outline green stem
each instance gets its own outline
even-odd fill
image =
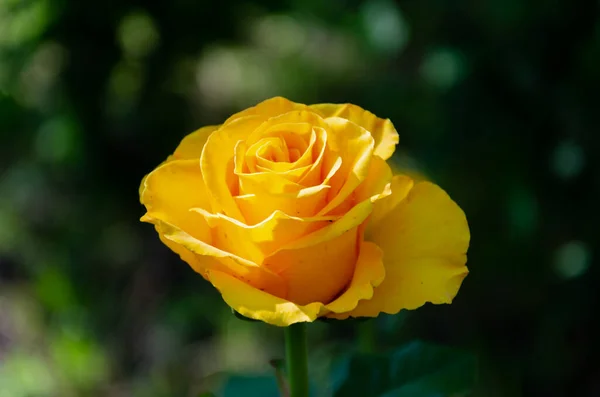
[[[285,328],[286,363],[289,385],[290,397],[309,397],[308,371],[307,354],[307,346],[306,323],[297,323]]]

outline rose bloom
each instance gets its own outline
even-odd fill
[[[322,104],[306,106],[277,96],[234,115],[220,125],[204,127],[185,137],[172,155],[143,179],[140,189],[140,197],[148,212],[140,220],[154,224],[162,242],[218,289],[227,304],[244,316],[280,326],[313,321],[318,318],[374,317],[383,312],[393,314],[403,309],[415,309],[426,303],[451,303],[468,271],[465,265],[470,233],[464,213],[440,187],[428,182],[415,182],[406,175],[394,175],[386,161],[394,152],[399,137],[392,123],[352,104]]]

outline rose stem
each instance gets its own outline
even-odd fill
[[[309,397],[308,371],[307,354],[307,342],[306,327],[305,323],[296,323],[285,328],[286,364],[289,383],[290,397]]]

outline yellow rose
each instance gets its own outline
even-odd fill
[[[393,175],[386,161],[393,153],[399,137],[392,123],[354,105],[323,104],[307,106],[276,97],[234,115],[219,126],[204,127],[185,137],[172,155],[141,182],[140,197],[147,210],[141,220],[154,224],[162,242],[217,288],[228,305],[244,316],[279,326],[312,321],[319,317],[375,317],[381,312],[394,314],[403,309],[414,309],[427,303],[451,303],[468,271],[465,265],[470,234],[464,213],[441,188],[429,182],[416,183],[406,175]]]

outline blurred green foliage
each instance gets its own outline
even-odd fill
[[[331,0],[135,1],[0,0],[0,396],[193,396],[230,387],[227,374],[238,374],[245,379],[274,379],[269,360],[283,356],[280,330],[234,318],[214,290],[158,241],[152,227],[137,222],[142,213],[137,191],[141,178],[172,151],[183,136],[201,126],[221,122],[227,115],[277,94],[303,103],[353,102],[393,121],[402,136],[395,160],[399,166],[438,181],[465,210],[473,233],[468,262],[471,272],[452,306],[427,306],[415,312],[380,317],[375,323],[377,348],[384,354],[415,338],[457,347],[477,357],[478,377],[473,396],[600,396],[598,263],[600,166],[599,160],[600,6],[597,0],[518,1],[514,0],[458,1]],[[311,375],[324,395],[330,395],[332,360],[355,346],[356,323],[311,325]]]
[[[344,358],[342,362],[333,370],[334,378],[335,397],[354,396],[411,397],[426,397],[464,395],[469,393],[475,381],[476,373],[476,361],[474,357],[459,350],[426,344],[416,341],[384,354],[364,353],[353,354]]]

